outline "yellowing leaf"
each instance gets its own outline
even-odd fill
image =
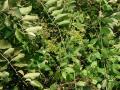
[[[38,77],[39,77],[40,73],[28,73],[24,75],[24,78],[28,79],[26,78],[34,79]]]

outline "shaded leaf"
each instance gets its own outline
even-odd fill
[[[7,49],[12,47],[10,43],[7,41],[3,39],[1,40],[0,41],[0,49]]]

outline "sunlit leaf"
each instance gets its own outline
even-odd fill
[[[25,7],[19,8],[20,12],[22,15],[26,15],[30,13],[32,9],[32,6],[27,6],[29,7]]]
[[[4,53],[4,55],[9,56],[12,54],[13,54],[14,50],[14,48],[11,48],[7,49]]]
[[[34,79],[40,76],[40,73],[28,73],[24,75],[24,78],[27,78]]]
[[[78,86],[86,86],[86,82],[82,81],[79,81],[75,84]]]
[[[35,87],[39,87],[41,90],[43,88],[42,84],[38,81],[37,80],[34,80],[30,81],[30,84]]]

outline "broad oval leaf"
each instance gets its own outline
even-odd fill
[[[0,49],[7,49],[12,47],[10,43],[7,41],[3,39],[1,40],[0,41]]]
[[[30,13],[32,9],[32,6],[27,6],[29,7],[25,7],[19,8],[20,12],[22,15],[26,15]]]

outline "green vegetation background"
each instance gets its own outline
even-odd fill
[[[120,0],[0,0],[0,90],[120,90],[120,28]]]

